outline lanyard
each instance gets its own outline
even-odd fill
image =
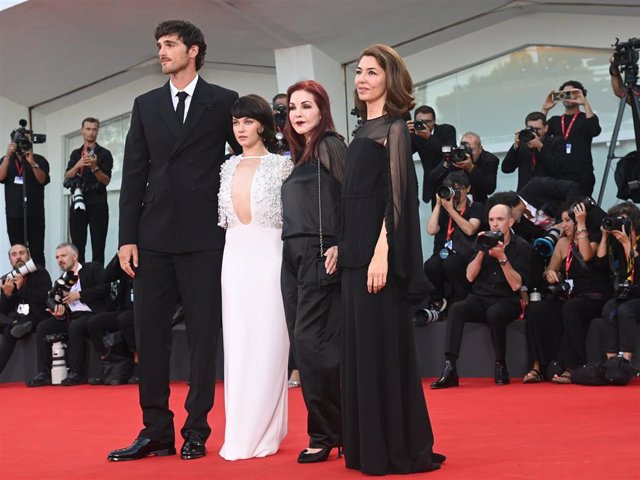
[[[535,153],[532,152],[531,157],[531,162],[534,169],[537,163],[537,159]]]
[[[572,246],[572,241],[570,241],[568,246],[567,253],[565,261],[565,273],[568,279],[569,275],[569,270],[573,259]]]
[[[571,121],[570,122],[568,127],[565,127],[565,117],[564,113],[561,117],[561,126],[564,139],[567,140],[570,134],[570,133],[575,121],[579,115],[580,112],[576,112],[573,116]]]
[[[23,176],[24,168],[17,159],[14,159],[15,164],[17,172],[19,177],[21,177]]]
[[[446,241],[449,241],[454,230],[453,220],[451,216],[449,218],[447,230],[447,234]],[[466,205],[459,213],[461,216],[465,214],[466,209]]]

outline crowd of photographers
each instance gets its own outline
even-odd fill
[[[544,98],[541,110],[525,115],[525,128],[514,133],[514,142],[502,161],[482,148],[480,137],[474,132],[465,133],[457,147],[454,126],[436,123],[435,111],[430,106],[420,106],[408,122],[414,153],[418,153],[424,169],[423,201],[432,205],[425,231],[433,237],[434,250],[424,265],[425,273],[436,289],[431,301],[413,317],[414,325],[421,326],[447,318],[444,366],[440,377],[431,386],[435,389],[459,386],[457,363],[465,322],[485,323],[489,327],[495,358],[495,382],[499,385],[511,383],[505,359],[507,325],[517,319],[525,319],[529,369],[522,382],[598,383],[594,377],[613,367],[627,381],[635,371],[630,363],[637,346],[637,324],[640,319],[640,291],[636,265],[638,261],[637,234],[640,230],[640,209],[630,201],[617,204],[605,212],[591,197],[595,183],[591,142],[601,131],[598,119],[586,99],[587,91],[579,81],[567,81]],[[594,317],[608,362],[602,362],[597,374],[583,366],[587,363],[586,345],[587,334]],[[517,191],[495,192],[498,165],[505,174],[518,172]],[[564,110],[561,114],[548,118],[549,111],[560,103]],[[635,151],[627,157],[638,158]]]

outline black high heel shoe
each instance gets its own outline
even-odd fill
[[[317,463],[326,461],[328,458],[332,449],[333,448],[328,447],[324,447],[317,452],[310,453],[306,449],[301,452],[298,457],[297,462],[302,464],[311,463]],[[342,458],[342,448],[341,445],[338,449],[338,458]]]

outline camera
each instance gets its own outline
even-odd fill
[[[24,276],[30,273],[37,271],[37,267],[31,258],[26,263],[21,266],[16,268],[8,273],[0,277],[0,282],[4,282],[7,277],[14,279],[16,275],[20,274]]]
[[[615,217],[607,216],[602,220],[601,224],[602,228],[608,232],[611,232],[615,230],[621,231],[624,230],[629,236],[631,228],[631,222],[628,218],[620,216]]]
[[[49,292],[46,301],[46,306],[48,309],[53,311],[56,305],[63,305],[63,297],[68,293],[78,280],[78,276],[73,272],[64,272],[60,278],[55,281],[52,288]]]
[[[544,290],[544,294],[545,294],[552,299],[568,298],[572,288],[571,284],[565,280],[563,273],[558,273],[559,281],[557,284],[552,284],[547,286]]]
[[[414,123],[414,129],[417,130],[425,130],[427,127],[426,123],[424,121],[420,120],[415,120]]]
[[[460,148],[455,147],[446,145],[442,147],[443,160],[447,163],[456,163],[461,162],[465,160],[467,155],[471,156],[473,152],[469,144],[463,143]]]
[[[615,49],[613,56],[613,63],[617,66],[619,70],[628,72],[637,73],[638,68],[637,64],[640,56],[638,50],[640,47],[640,39],[636,38],[631,38],[626,42],[622,42],[616,37],[616,43],[612,45]]]
[[[283,130],[286,122],[287,110],[287,106],[279,104],[273,107],[274,111],[274,119],[276,130]]]
[[[559,101],[572,100],[576,99],[573,91],[555,91],[552,93],[552,97],[554,101]]]
[[[621,303],[630,299],[633,295],[634,286],[631,281],[628,279],[618,285],[615,292],[615,296],[617,303]]]
[[[70,189],[71,193],[71,206],[73,211],[82,210],[86,210],[86,206],[84,200],[83,190],[84,186],[84,179],[80,176],[76,175],[76,176],[70,178],[66,178],[63,183],[63,186]]]
[[[437,189],[436,194],[441,198],[447,200],[453,198],[454,201],[458,201],[460,198],[460,193],[461,195],[460,189],[442,185]]]
[[[540,255],[544,257],[550,257],[553,253],[557,241],[561,234],[561,230],[557,228],[550,228],[545,232],[544,236],[538,238],[533,241],[533,249]]]
[[[535,128],[531,127],[528,127],[518,132],[518,137],[520,142],[526,143],[532,140],[536,137],[536,132]]]
[[[46,135],[42,134],[33,133],[33,131],[26,128],[28,122],[24,119],[20,119],[19,122],[20,127],[13,130],[10,134],[11,141],[17,145],[17,153],[23,153],[32,150],[34,144],[46,143]]]
[[[476,239],[476,243],[479,250],[486,252],[492,248],[496,247],[499,243],[504,241],[504,237],[502,231],[487,231],[482,235],[478,235]]]
[[[356,119],[356,124],[351,134],[354,137],[356,133],[364,123],[361,117],[361,115],[360,111],[356,108],[352,108],[351,112],[350,110],[350,115],[355,116],[357,120]]]
[[[568,214],[571,220],[575,222],[575,208],[578,204],[582,203],[584,205],[587,215],[591,209],[597,205],[596,201],[590,196],[586,196],[585,198],[579,201],[573,203],[570,207]]]

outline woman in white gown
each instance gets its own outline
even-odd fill
[[[287,432],[287,367],[289,343],[280,286],[280,276],[282,256],[282,225],[281,186],[294,166],[288,158],[268,153],[263,141],[274,135],[273,113],[268,103],[256,94],[239,98],[232,108],[234,135],[243,149],[242,155],[231,156],[221,167],[221,182],[219,194],[219,225],[227,230],[222,269],[222,313],[224,352],[224,386],[226,419],[225,440],[219,455],[228,460],[262,457],[276,453]]]

